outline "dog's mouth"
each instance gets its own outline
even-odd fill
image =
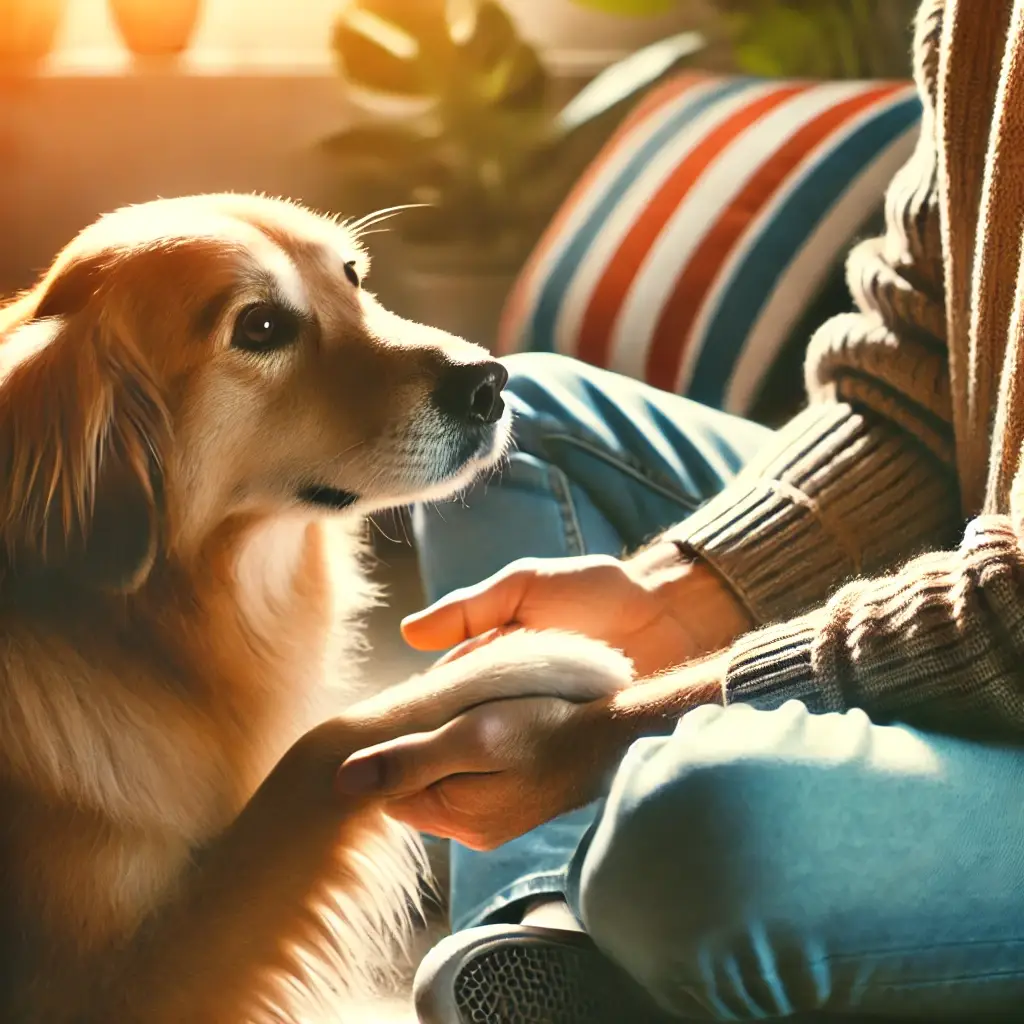
[[[496,447],[496,442],[500,435],[499,431],[496,426],[490,425],[486,427],[467,430],[456,438],[450,449],[450,463],[446,470],[453,475],[457,473],[465,466],[475,460],[486,459]]]
[[[349,491],[324,485],[310,484],[299,489],[298,494],[299,500],[306,504],[323,509],[336,512],[342,511],[348,508],[358,500],[358,495]]]
[[[432,422],[420,428],[393,451],[384,451],[373,457],[369,478],[354,491],[309,478],[294,490],[295,500],[309,508],[324,513],[341,513],[358,504],[363,513],[423,500],[442,500],[464,489],[479,473],[498,461],[508,445],[510,417],[503,414],[495,423],[463,426],[453,432],[449,424]],[[354,475],[367,474],[366,466],[357,466]]]

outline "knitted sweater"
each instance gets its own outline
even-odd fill
[[[917,150],[887,191],[885,236],[858,246],[848,260],[848,278],[859,311],[828,321],[812,340],[805,371],[811,404],[734,483],[669,535],[686,542],[730,584],[761,628],[733,644],[725,698],[769,707],[796,697],[818,711],[863,707],[877,720],[897,719],[933,728],[1024,738],[1024,500],[1015,508],[1014,486],[1024,434],[1024,270],[1020,258],[1024,224],[1024,0],[924,0],[917,19],[914,72],[925,110]],[[914,552],[928,552],[900,566]]]

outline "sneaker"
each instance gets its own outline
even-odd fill
[[[420,1024],[631,1024],[663,1024],[672,1019],[657,1009],[641,987],[600,952],[584,933],[519,925],[495,925],[470,929],[445,938],[423,960],[414,979],[414,1002]]]

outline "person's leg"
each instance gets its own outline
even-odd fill
[[[628,971],[673,1014],[693,1020],[761,1020],[811,1011],[928,1020],[1016,1019],[1024,994],[1024,750],[923,734],[907,727],[873,725],[863,713],[813,715],[795,701],[774,712],[743,707],[703,708],[683,718],[672,737],[639,741],[625,758],[595,828],[573,856],[569,898],[597,946]]]
[[[685,716],[671,737],[641,740],[627,753],[593,827],[575,851],[565,890],[588,935],[508,925],[475,928],[453,936],[431,952],[417,976],[416,1001],[422,1020],[431,1024],[496,1021],[524,1024],[613,1024],[621,1021],[798,1019],[802,1021],[955,1020],[1018,1020],[1024,999],[1024,749],[925,734],[907,727],[873,725],[864,713],[813,715],[795,701],[777,711],[707,707]],[[654,1018],[648,999],[655,998],[667,1016]]]
[[[558,356],[532,353],[507,359],[510,378],[505,394],[515,416],[514,448],[502,472],[478,484],[461,501],[414,509],[413,525],[426,596],[431,602],[457,588],[474,584],[521,556],[552,557],[592,553],[622,555],[683,518],[723,487],[769,436],[767,430],[616,375]],[[551,823],[495,851],[479,854],[454,846],[451,859],[451,918],[455,930],[499,918],[509,906],[535,896],[560,893],[570,857],[593,819],[594,808],[588,808]]]

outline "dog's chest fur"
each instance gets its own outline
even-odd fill
[[[113,607],[81,608],[81,619],[68,618],[75,605],[41,617],[11,612],[0,629],[0,670],[4,675],[0,709],[0,784],[11,793],[1,812],[5,899],[35,931],[70,938],[82,949],[98,948],[130,930],[173,889],[194,852],[231,822],[285,750],[309,728],[340,712],[352,699],[361,634],[356,621],[372,602],[373,592],[361,569],[357,527],[343,522],[327,527],[294,519],[258,527],[191,592],[165,593],[166,605],[126,609],[122,618]],[[73,910],[58,894],[75,893]]]

